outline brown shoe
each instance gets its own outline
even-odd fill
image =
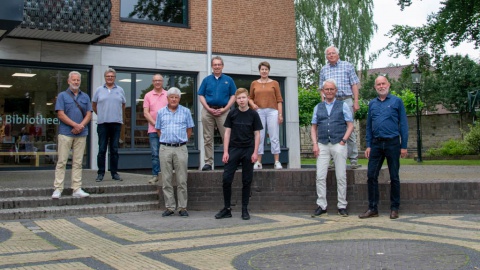
[[[361,219],[369,218],[374,217],[378,217],[379,215],[378,216],[378,211],[374,211],[369,209],[364,213],[359,215],[358,217]]]
[[[399,215],[398,210],[392,210],[390,215],[390,219],[398,219],[399,217]]]

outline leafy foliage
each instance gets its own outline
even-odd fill
[[[358,120],[362,120],[367,118],[368,112],[368,101],[367,101],[363,99],[358,101],[360,102],[359,103],[360,109],[355,112],[355,114],[354,119]]]
[[[427,156],[452,156],[467,155],[474,154],[474,153],[465,141],[459,140],[450,139],[442,144],[440,148],[433,148],[429,149],[426,153]]]
[[[341,59],[348,61],[356,67],[360,66],[366,71],[368,64],[367,55],[370,42],[377,27],[373,20],[373,0],[347,0],[343,1],[331,0],[295,0],[295,11],[297,35],[297,54],[298,76],[300,86],[308,88],[311,85],[318,85],[319,73],[322,66],[326,59],[324,51],[329,46],[333,45],[340,49]]]
[[[309,126],[311,122],[314,107],[321,101],[320,93],[316,90],[314,86],[307,89],[302,87],[299,87],[298,99],[299,117],[300,126],[302,127]]]
[[[137,4],[134,5],[134,10],[128,15],[130,18],[134,18],[150,20],[159,22],[178,23],[183,23],[183,0],[138,0]]]
[[[480,0],[446,0],[440,3],[443,5],[438,12],[431,15],[427,18],[427,23],[420,27],[414,27],[403,25],[395,25],[387,35],[392,40],[385,49],[390,50],[390,55],[397,56],[402,55],[409,57],[414,49],[418,58],[429,59],[431,57],[438,63],[446,53],[445,47],[448,43],[455,47],[462,42],[470,42],[474,44],[475,48],[479,48],[480,44]],[[411,4],[412,0],[399,0],[398,3],[402,10]]]
[[[464,140],[469,146],[474,153],[479,154],[480,154],[480,124],[476,123],[475,125],[469,125],[470,129],[470,131],[465,135]]]

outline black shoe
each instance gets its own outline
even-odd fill
[[[179,211],[179,215],[182,217],[188,217],[189,215],[186,209],[184,208],[183,208]]]
[[[320,206],[315,210],[315,211],[313,215],[310,216],[313,217],[318,217],[324,215],[328,215],[327,212],[326,208],[324,211]]]
[[[205,164],[202,169],[202,171],[211,171],[212,170],[212,166],[209,164]]]
[[[174,211],[170,210],[171,209],[167,209],[162,213],[162,217],[165,217],[170,216],[174,214]],[[187,214],[188,216],[188,213]]]
[[[99,174],[98,174],[96,178],[96,182],[101,182],[103,180],[104,176],[105,175]]]
[[[346,209],[344,208],[340,209],[338,209],[338,214],[343,217],[348,217],[348,213]]]
[[[224,208],[218,212],[215,216],[216,219],[231,218],[232,216],[231,211],[232,210],[228,208]]]
[[[242,214],[241,216],[243,220],[249,220],[250,218],[250,216],[247,208],[242,208]]]
[[[118,173],[116,173],[112,175],[112,179],[116,181],[123,181],[123,180]]]

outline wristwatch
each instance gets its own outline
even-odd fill
[[[346,145],[347,142],[348,141],[342,138],[341,141],[345,143]]]

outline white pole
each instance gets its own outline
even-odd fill
[[[208,0],[207,15],[207,54],[206,69],[208,75],[210,72],[210,63],[212,56],[212,0]]]

